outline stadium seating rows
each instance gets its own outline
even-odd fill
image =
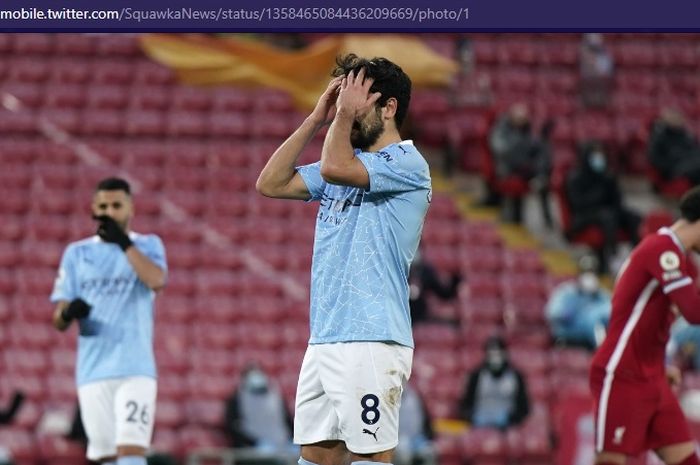
[[[131,35],[0,34],[0,93],[6,106],[0,110],[0,215],[0,371],[0,400],[19,387],[29,396],[16,425],[0,430],[0,444],[8,444],[19,465],[82,463],[80,448],[56,435],[34,433],[46,410],[73,412],[75,401],[74,381],[75,333],[61,334],[49,328],[51,307],[47,300],[65,242],[91,234],[94,226],[87,215],[94,181],[115,171],[128,174],[137,191],[135,229],[161,234],[167,245],[171,272],[168,288],[158,300],[156,350],[160,374],[154,448],[182,455],[195,446],[226,444],[220,429],[224,403],[245,364],[255,359],[277,378],[290,404],[308,333],[306,302],[292,296],[280,280],[267,274],[271,268],[303,289],[307,288],[314,213],[309,205],[267,200],[254,194],[254,181],[267,156],[301,119],[286,95],[268,90],[198,89],[177,84],[172,72],[146,59]],[[512,460],[531,465],[553,463],[550,444],[553,410],[560,392],[585,389],[588,356],[576,350],[552,350],[543,323],[542,306],[549,291],[559,280],[549,276],[537,252],[507,248],[492,222],[465,222],[450,197],[435,194],[424,232],[427,256],[441,270],[462,272],[466,290],[455,303],[430,302],[437,312],[461,319],[462,328],[428,324],[416,328],[415,381],[435,418],[455,417],[465,373],[480,362],[483,339],[497,331],[504,332],[512,348],[514,362],[526,373],[535,408],[526,425],[505,435],[490,432],[438,437],[441,463],[461,464],[466,457],[480,463],[500,464]],[[584,135],[596,135],[621,147],[636,147],[645,138],[649,119],[663,103],[678,102],[694,116],[699,87],[695,73],[698,62],[693,36],[609,35],[619,69],[612,111],[601,113],[580,113],[576,99],[578,36],[565,34],[517,36],[485,34],[472,37],[478,73],[489,82],[495,97],[493,108],[453,109],[449,94],[433,90],[416,91],[412,111],[420,120],[423,142],[438,143],[452,130],[467,144],[465,166],[476,166],[479,155],[472,142],[484,138],[495,110],[521,98],[533,102],[539,122],[550,112],[558,116],[555,143],[557,159],[572,159],[571,143]],[[455,35],[428,35],[424,40],[441,54],[455,56]],[[73,139],[47,139],[47,127],[66,131]],[[321,134],[302,158],[308,162],[321,146]]]

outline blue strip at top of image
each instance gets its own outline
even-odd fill
[[[87,1],[80,0],[3,0],[0,4],[0,31],[80,31],[84,32],[125,31],[271,32],[276,31],[363,32],[412,32],[547,31],[700,31],[700,4],[689,0],[677,0],[668,2],[629,0],[598,0],[576,1],[550,0],[442,0],[420,1],[412,0],[381,2],[360,1],[278,0],[165,0],[158,1],[120,0]]]

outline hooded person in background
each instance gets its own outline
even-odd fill
[[[292,420],[281,393],[261,368],[256,365],[250,365],[243,373],[239,387],[228,400],[226,405],[225,426],[226,431],[235,447],[240,448],[252,447],[264,455],[279,455],[282,460],[291,454],[294,456],[298,455],[298,450],[293,450],[291,431],[292,431]]]
[[[603,339],[608,322],[611,308],[611,295],[607,290],[601,287],[597,272],[597,261],[595,257],[588,255],[580,259],[578,265],[578,276],[573,280],[563,282],[553,290],[546,307],[546,316],[550,326],[550,330],[555,343],[574,346],[581,346],[591,350],[596,348]]]
[[[654,122],[651,133],[649,147],[649,159],[650,163],[664,179],[669,180],[686,177],[694,185],[700,184],[700,146],[694,136],[688,129],[684,115],[678,110],[671,108],[667,108],[662,111],[658,120]]]
[[[460,416],[476,428],[497,428],[503,430],[521,423],[529,413],[529,398],[523,375],[509,363],[507,348],[504,340],[496,335],[487,340],[484,346],[485,357],[482,363],[473,371],[469,374],[466,388],[460,403]]]
[[[578,153],[578,167],[567,175],[565,187],[565,194],[572,213],[571,226],[567,234],[575,234],[591,226],[601,227],[604,239],[602,247],[596,251],[599,262],[599,272],[608,273],[610,259],[616,254],[619,230],[624,231],[634,245],[639,242],[639,227],[641,220],[640,216],[623,205],[622,194],[618,179],[608,168],[607,156],[602,145],[596,141],[588,141],[580,145]]]

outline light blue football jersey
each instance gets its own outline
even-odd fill
[[[156,368],[153,350],[154,292],[139,280],[125,254],[118,245],[104,242],[97,236],[70,243],[64,252],[50,299],[53,303],[81,298],[93,307],[88,318],[79,320],[79,332],[76,377],[78,386],[104,379],[139,375],[156,377]],[[167,271],[164,245],[157,235],[144,235],[132,232],[130,237],[138,249],[160,267]]]
[[[369,175],[369,189],[329,184],[320,176],[320,162],[302,166],[297,168],[312,196],[311,200],[320,202],[316,223],[312,268],[310,299],[311,344],[356,341],[390,341],[413,348],[409,303],[408,275],[410,264],[417,250],[431,196],[431,179],[427,162],[410,141],[404,141],[370,153],[356,150],[355,154],[364,165]]]

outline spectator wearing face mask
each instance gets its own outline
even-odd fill
[[[584,105],[591,107],[599,107],[606,106],[609,100],[610,93],[613,87],[614,65],[613,57],[607,49],[605,45],[603,36],[598,33],[587,33],[582,36],[580,51],[580,79],[581,97]]]
[[[283,398],[278,388],[261,368],[256,365],[251,365],[244,371],[238,388],[228,400],[226,405],[225,428],[234,448],[253,448],[263,456],[268,457],[279,456],[281,462],[298,454],[292,443],[292,420]]]
[[[483,362],[470,373],[463,396],[460,403],[460,416],[475,428],[495,428],[503,430],[521,423],[527,416],[529,412],[529,398],[524,378],[520,371],[510,364],[505,343],[502,338],[495,336],[488,339],[484,346],[485,356]]]
[[[595,257],[588,255],[581,258],[578,265],[578,275],[576,279],[562,283],[553,290],[546,307],[546,316],[549,323],[551,333],[555,343],[570,346],[583,347],[592,350],[596,348],[603,339],[608,322],[611,309],[611,295],[607,290],[601,287],[597,272],[597,261]]]
[[[602,247],[596,250],[600,273],[608,273],[610,258],[616,254],[618,242],[618,232],[623,231],[634,245],[639,241],[638,231],[641,220],[640,216],[624,206],[618,179],[608,168],[607,157],[602,145],[596,141],[589,141],[582,144],[579,148],[577,168],[568,174],[565,185],[565,194],[572,213],[570,233],[575,234],[591,226],[598,226],[602,231],[604,239]]]
[[[433,441],[435,437],[429,413],[421,396],[411,384],[407,383],[404,387],[401,401],[399,421],[399,443],[395,450],[392,464],[397,465],[434,465],[436,461],[436,451]]]

